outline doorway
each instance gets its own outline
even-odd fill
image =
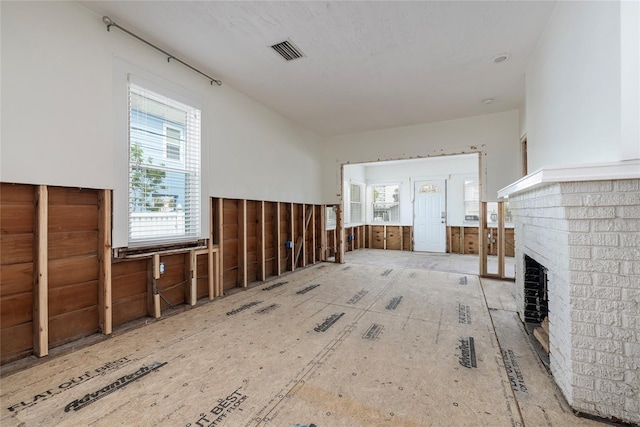
[[[443,178],[438,180],[416,181],[414,185],[415,194],[414,205],[414,250],[420,252],[446,252],[446,182]]]

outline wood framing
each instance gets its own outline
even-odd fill
[[[218,255],[219,265],[216,269],[218,286],[215,292],[215,296],[222,296],[224,292],[223,288],[224,282],[224,269],[223,265],[224,255],[223,249],[224,227],[224,221],[223,217],[224,213],[224,201],[222,197],[217,199],[214,199],[215,219],[214,243],[218,245]]]
[[[188,281],[187,292],[186,299],[188,304],[192,306],[196,305],[197,301],[197,250],[190,250],[188,259],[189,261],[189,267],[187,271]]]
[[[289,202],[289,231],[290,241],[292,246],[290,250],[289,263],[289,270],[294,272],[295,268],[295,247],[293,246],[295,243],[295,237],[294,214],[294,204]]]
[[[36,197],[35,236],[35,266],[33,298],[33,323],[34,331],[33,342],[34,354],[38,357],[42,357],[48,355],[48,282],[48,189],[44,184],[37,187]]]
[[[257,279],[261,281],[265,281],[267,277],[266,266],[266,246],[265,223],[265,201],[260,201],[257,205],[257,260],[258,264]]]
[[[245,289],[247,286],[247,244],[247,200],[243,199],[238,202],[238,278],[239,285]]]
[[[320,218],[321,226],[322,231],[320,235],[320,261],[325,262],[327,259],[327,244],[326,221],[326,210],[327,206],[323,204],[320,211],[321,219]]]
[[[161,315],[161,310],[160,295],[157,282],[160,278],[160,254],[154,254],[153,257],[153,317],[158,319]]]
[[[111,190],[100,190],[98,197],[98,209],[99,225],[98,248],[99,270],[99,324],[102,333],[108,335],[112,333],[112,273],[111,244]]]
[[[281,253],[282,249],[281,230],[280,224],[281,214],[281,202],[275,202],[275,212],[274,216],[275,232],[275,267],[276,275],[280,276],[282,271],[281,266]]]
[[[505,229],[505,209],[504,202],[498,202],[498,246],[497,250],[498,256],[498,274],[501,278],[505,278],[505,236],[506,238]]]
[[[208,296],[209,300],[213,300],[216,295],[216,291],[215,286],[216,282],[215,278],[217,274],[217,267],[214,271],[214,253],[213,249],[216,226],[215,223],[215,208],[214,199],[210,197],[209,202],[209,237],[207,243],[208,251],[207,255],[208,271]]]
[[[486,238],[487,229],[486,206],[486,202],[480,202],[479,217],[478,242],[479,264],[479,276],[487,276],[487,261]]]
[[[336,212],[336,247],[335,262],[340,264],[344,263],[344,255],[345,251],[344,244],[344,233],[343,220],[342,216],[343,214],[342,210],[341,205],[337,205]]]

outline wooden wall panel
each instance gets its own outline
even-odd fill
[[[238,200],[232,199],[224,199],[223,204],[223,257],[222,261],[223,277],[223,289],[226,290],[234,288],[238,285],[238,259],[239,261],[238,244]]]
[[[129,261],[112,263],[112,303],[113,325],[115,327],[119,326],[131,321],[146,317],[148,316],[147,303],[148,279],[149,274],[147,270],[148,262],[146,259],[138,259]]]
[[[0,365],[32,354],[33,342],[34,231],[35,211],[35,187],[28,185],[15,185],[2,183],[0,189]]]
[[[322,260],[322,241],[321,237],[325,232],[324,230],[325,224],[322,223],[322,218],[324,218],[323,211],[323,205],[316,205],[314,209],[315,221],[316,244],[315,251],[315,258],[318,262]]]
[[[265,202],[264,205],[265,212],[264,213],[265,223],[264,227],[265,231],[265,264],[266,272],[265,276],[268,278],[277,274],[275,270],[276,242],[277,240],[275,234],[276,232],[275,227],[276,221],[274,220],[275,210],[275,203],[269,202]]]
[[[247,201],[247,222],[246,226],[247,240],[246,257],[247,255],[247,282],[250,283],[258,280],[258,260],[257,253],[258,255],[257,246],[258,242],[257,225],[258,212],[257,210],[260,204],[255,201]]]
[[[285,242],[291,240],[292,236],[290,234],[290,203],[281,203],[280,216],[280,229],[281,249],[280,254],[281,264],[281,273],[288,270],[288,265],[290,253],[292,252],[291,249],[285,249]]]
[[[197,290],[196,294],[198,299],[203,298],[209,298],[209,288],[208,279],[209,275],[208,254],[202,254],[197,257],[197,277],[196,275],[197,283]]]
[[[448,232],[448,236],[450,236],[450,241],[448,242],[448,246],[451,253],[461,253],[461,243],[460,238],[461,234],[460,227],[451,227],[450,225]]]
[[[515,238],[514,229],[512,228],[508,228],[505,232],[505,256],[510,257],[514,257],[515,255]]]
[[[372,234],[371,249],[384,249],[385,245],[384,238],[384,226],[374,226],[369,226],[372,227]]]
[[[302,238],[303,234],[303,226],[302,222],[303,218],[303,206],[300,204],[293,204],[293,225],[294,235],[292,240],[294,243],[294,249],[297,248],[299,238]],[[298,257],[298,261],[295,266],[297,268],[303,266],[302,259],[303,259],[302,252],[302,247]],[[292,255],[295,256],[295,249]]]
[[[98,309],[97,304],[94,306],[86,307],[81,309],[49,317],[49,338],[50,348],[80,339],[98,332]]]
[[[33,343],[33,326],[32,321],[11,327],[3,325],[0,331],[0,347],[2,356],[1,363],[4,364],[27,356],[32,353]]]
[[[401,250],[401,245],[400,226],[386,226],[386,249],[391,250]]]
[[[49,324],[49,349],[95,333],[99,331],[98,304],[98,191],[89,189],[48,187],[48,237],[49,287],[48,302]]]
[[[478,254],[478,232],[477,227],[469,227],[449,226],[451,239],[448,241],[451,253]],[[514,228],[507,228],[505,231],[505,256],[515,257],[514,238]],[[488,241],[485,246],[488,255],[497,255],[497,241],[492,246]],[[488,230],[497,240],[497,228],[489,228]]]
[[[464,234],[464,242],[463,240],[464,248],[464,253],[469,254],[479,254],[478,247],[478,229],[470,227],[465,227]]]
[[[345,253],[353,250],[352,245],[353,243],[350,237],[353,233],[353,227],[345,227],[344,230],[344,235],[343,242],[344,240]]]
[[[413,233],[412,235],[413,227],[411,226],[404,226],[402,227],[403,239],[403,250],[408,251],[413,251]]]
[[[306,265],[310,265],[314,263],[314,246],[313,241],[314,223],[314,219],[313,215],[314,211],[314,205],[305,205],[305,243],[306,261]]]
[[[170,308],[169,303],[173,307],[186,303],[185,291],[190,285],[190,281],[187,280],[187,273],[184,268],[189,265],[189,253],[186,254],[180,254],[161,256],[159,261],[165,263],[165,273],[161,275],[157,282],[157,286],[158,290],[162,296],[161,301],[161,311]]]

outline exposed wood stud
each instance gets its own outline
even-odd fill
[[[190,305],[192,306],[196,305],[197,301],[197,255],[195,250],[191,250],[189,253],[189,268],[187,274],[190,275],[190,280],[189,292],[187,300]]]
[[[214,254],[213,249],[215,232],[216,228],[214,221],[216,217],[215,212],[216,206],[213,198],[209,198],[209,237],[207,246],[208,278],[208,300],[214,300],[216,292],[216,283],[217,267],[214,271]]]
[[[275,224],[275,265],[276,275],[280,276],[282,272],[281,267],[281,252],[282,248],[281,235],[281,223],[280,225],[281,217],[281,203],[276,201],[275,208],[274,222]]]
[[[160,296],[157,285],[157,282],[160,278],[160,258],[159,254],[154,254],[153,257],[153,317],[158,319],[161,315],[161,311]]]
[[[399,226],[400,240],[400,250],[403,251],[404,251],[404,231],[403,226]]]
[[[313,204],[312,206],[311,215],[311,227],[312,234],[311,238],[312,244],[312,255],[311,264],[315,264],[317,259],[316,254],[317,250],[316,235],[316,208]]]
[[[216,269],[218,276],[218,287],[215,296],[222,296],[224,292],[223,290],[224,282],[224,270],[223,266],[224,254],[223,248],[224,230],[224,199],[218,197],[216,207],[216,219],[215,232],[216,234],[215,243],[219,245],[218,254],[219,265]]]
[[[239,242],[238,253],[238,264],[239,269],[238,274],[239,285],[244,288],[246,288],[248,284],[247,277],[247,271],[248,267],[247,260],[247,200],[244,199],[239,201],[238,216],[238,238]]]
[[[34,329],[33,340],[33,344],[34,352],[37,357],[43,357],[48,355],[48,271],[48,190],[46,185],[41,185],[37,187],[35,236],[36,240],[35,245],[36,250],[35,259],[34,291],[33,292],[34,303],[33,308],[33,325]]]
[[[302,229],[299,239],[301,239],[301,245],[302,257],[301,266],[304,267],[306,266],[307,252],[307,246],[306,242],[307,238],[307,230],[308,220],[307,205],[304,204],[300,205],[301,209],[301,225]],[[299,251],[296,254],[296,264],[300,255]]]
[[[341,205],[337,205],[336,214],[336,234],[337,238],[336,247],[335,262],[340,264],[344,263],[344,253],[345,249],[344,244],[344,233],[343,220],[342,216],[343,214],[342,210]]]
[[[221,256],[221,245],[214,249],[214,266],[216,278],[215,289],[216,287],[216,296],[221,296],[223,293],[223,283],[221,277],[222,272],[221,263],[222,263]],[[211,295],[209,299],[212,299]]]
[[[320,261],[324,262],[327,260],[327,256],[326,252],[327,248],[327,244],[326,221],[326,205],[322,205],[320,212],[320,228],[321,232],[320,237],[320,249],[321,247],[320,256]]]
[[[265,222],[265,202],[261,200],[258,204],[258,208],[257,217],[258,221],[257,228],[257,247],[258,269],[258,280],[265,281],[267,276],[266,267],[266,249]]]
[[[498,246],[497,250],[498,256],[498,274],[501,278],[505,278],[505,242],[506,244],[505,235],[505,209],[504,202],[498,202]]]
[[[289,229],[290,241],[293,246],[295,241],[294,213],[294,204],[289,202]],[[289,258],[289,270],[294,272],[295,268],[295,251],[294,246],[290,250],[291,252]]]
[[[486,202],[480,202],[479,217],[479,231],[478,229],[479,236],[478,240],[479,266],[479,276],[487,276],[487,258],[486,243],[487,229],[486,206]]]
[[[368,227],[367,225],[368,231],[368,241],[369,243],[368,248],[373,248],[373,242],[372,244],[373,234],[373,226],[369,225]]]
[[[383,227],[383,249],[387,250],[387,227],[385,224]]]
[[[99,231],[98,242],[99,276],[99,322],[100,328],[103,334],[108,335],[112,333],[112,285],[111,234],[111,190],[100,190],[98,197]]]

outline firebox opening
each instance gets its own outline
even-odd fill
[[[528,330],[533,332],[533,335],[544,351],[548,356],[549,352],[549,329],[548,314],[547,269],[542,265],[529,256],[524,255],[524,315]]]

